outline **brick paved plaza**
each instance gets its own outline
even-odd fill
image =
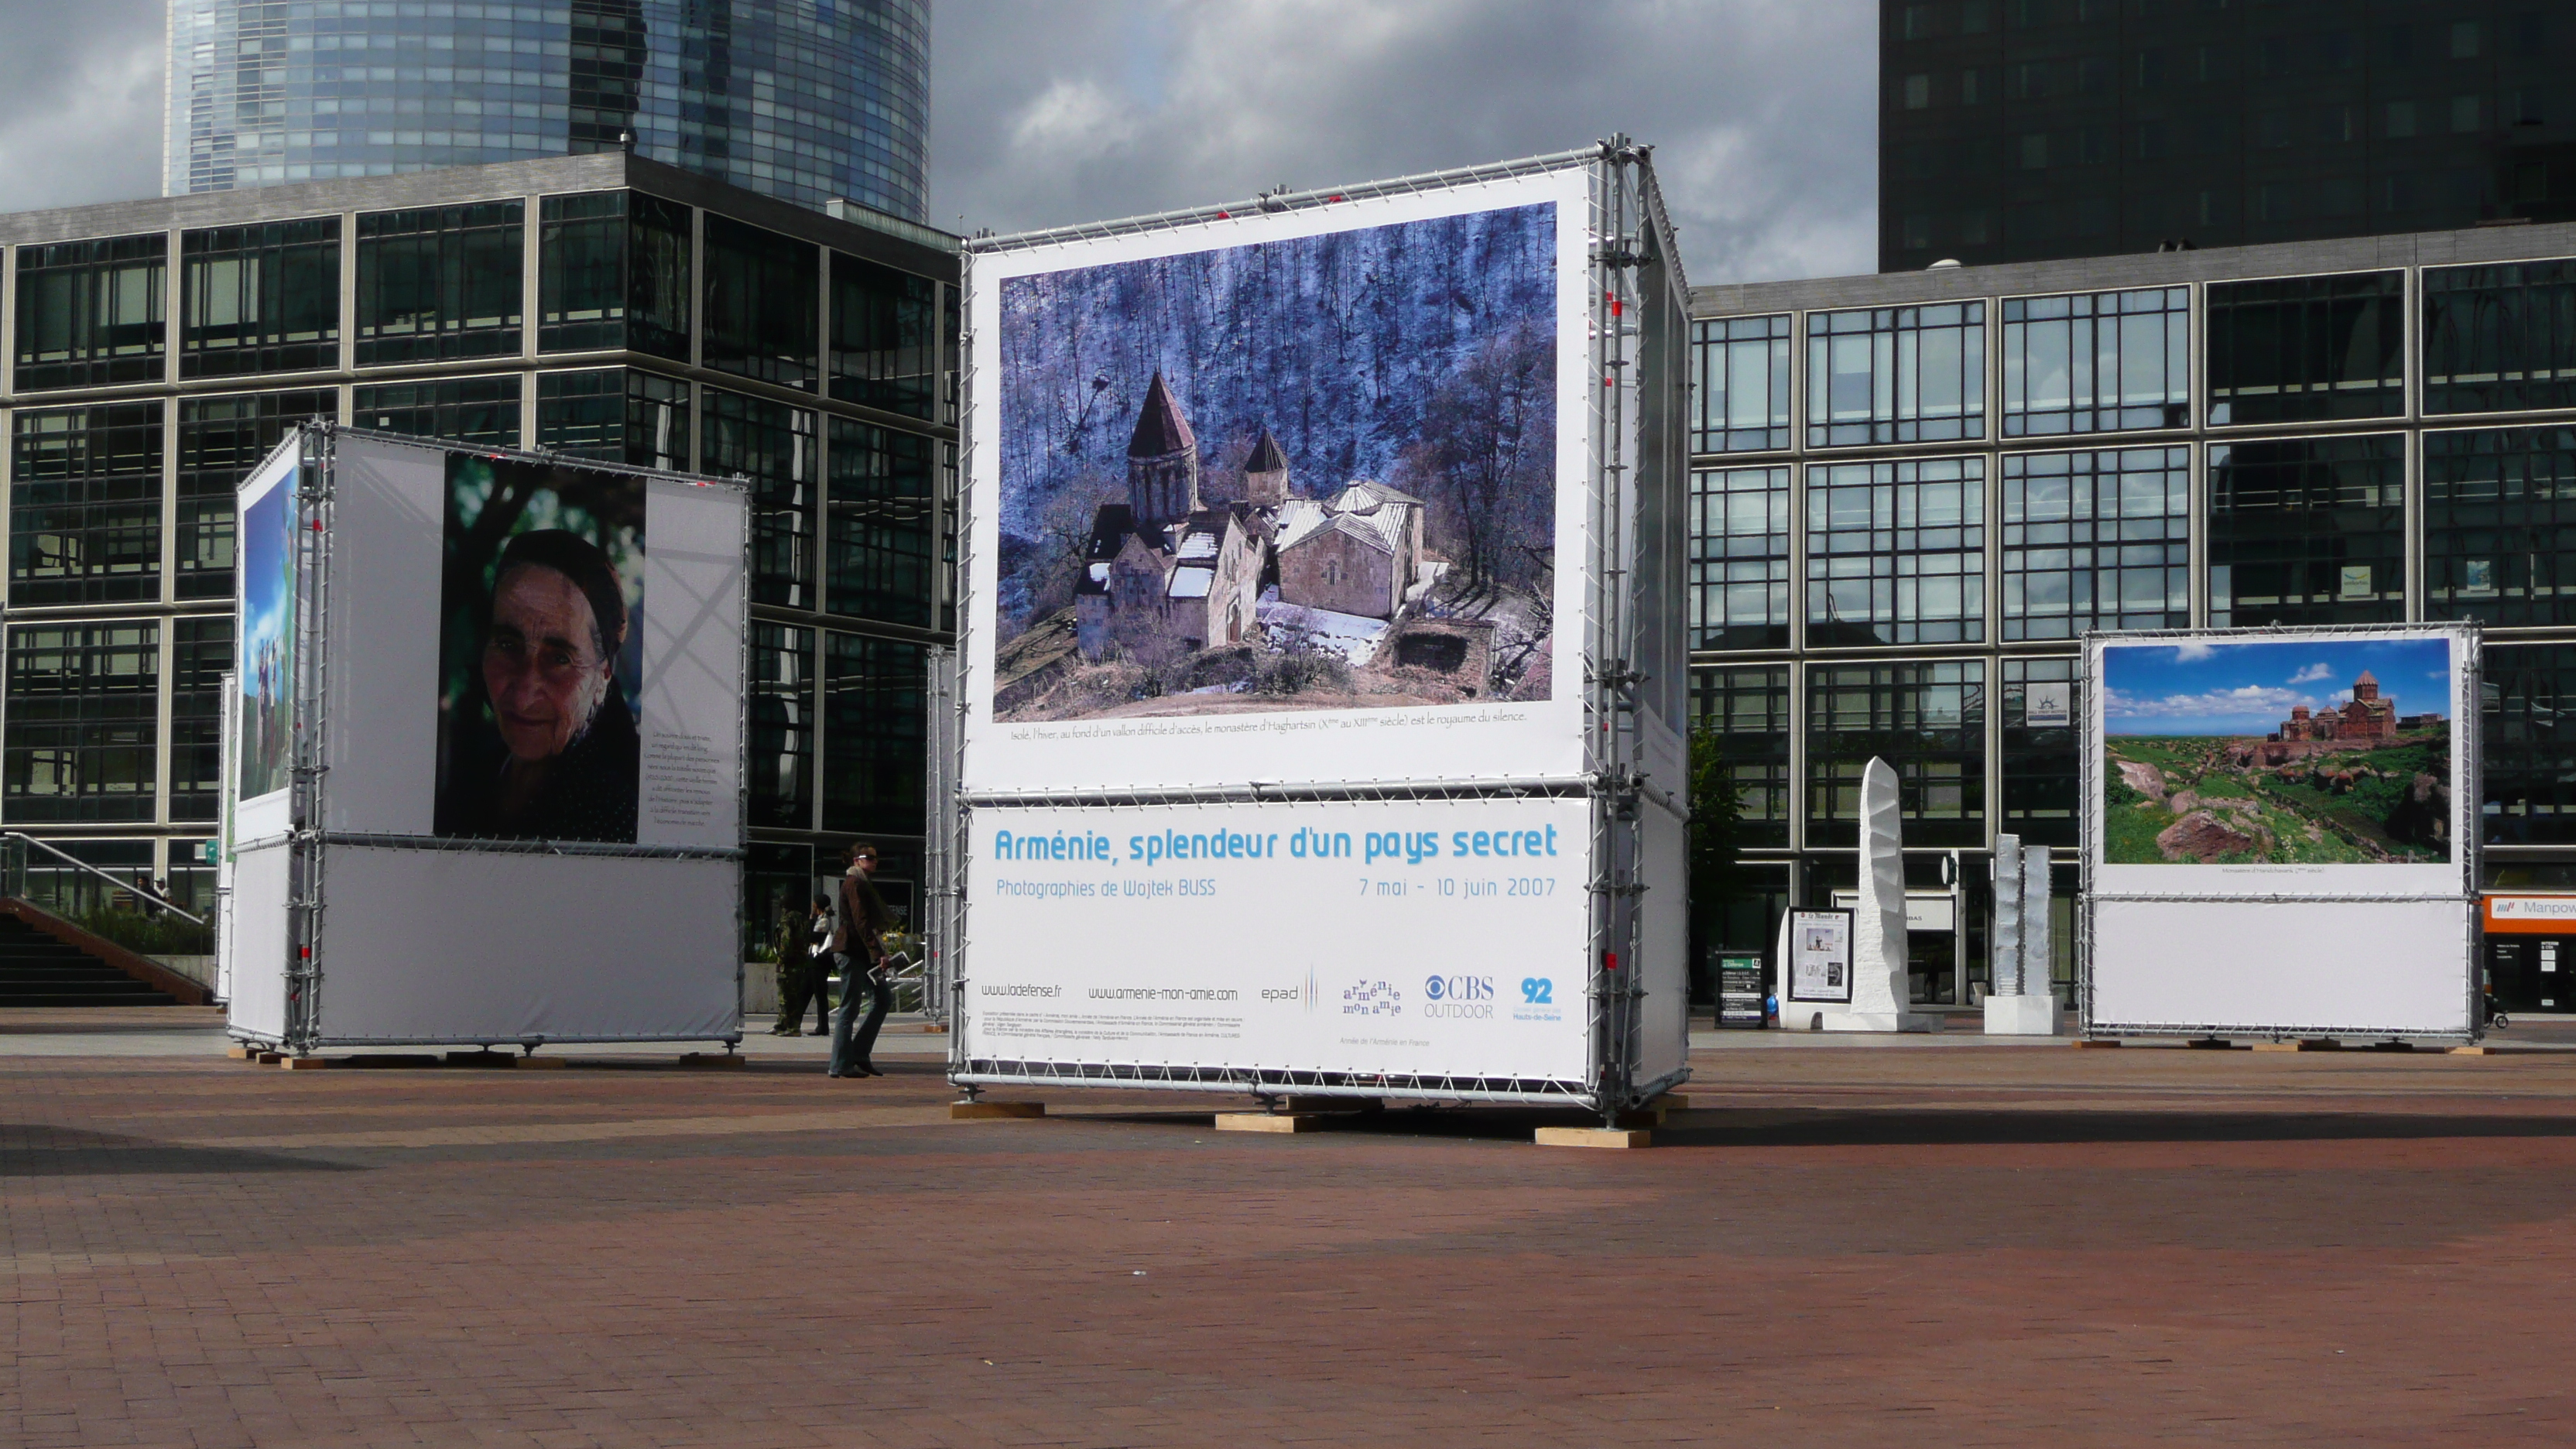
[[[1697,1052],[1693,1102],[1641,1153],[1533,1148],[1529,1119],[1395,1110],[1356,1128],[1299,1136],[1215,1134],[1204,1107],[1167,1098],[1056,1096],[1045,1121],[951,1122],[934,1055],[893,1056],[888,1079],[827,1082],[807,1043],[774,1044],[738,1071],[679,1070],[667,1054],[562,1070],[276,1071],[223,1060],[211,1013],[180,1009],[0,1017],[0,1195],[8,1275],[0,1443],[19,1445],[1511,1444],[2563,1443],[2576,1436],[2567,1305],[2576,1284],[2576,1052],[2459,1056],[2066,1049],[2064,1044],[1732,1042]]]

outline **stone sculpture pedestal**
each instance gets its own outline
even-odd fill
[[[2053,1036],[2056,1032],[2056,1005],[2053,996],[2016,994],[2007,996],[1989,995],[1984,1000],[1984,1032],[1989,1035],[2024,1035]]]

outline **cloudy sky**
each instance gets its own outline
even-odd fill
[[[1655,146],[1664,192],[1681,228],[1691,280],[1702,283],[1873,271],[1875,264],[1875,10],[1868,0],[1116,0],[935,0],[932,222],[943,227],[1005,231],[1234,199],[1274,185],[1323,186],[1565,149],[1620,130]],[[0,0],[0,211],[153,195],[159,187],[162,0]]]
[[[2400,715],[2450,714],[2448,642],[2438,639],[2405,639],[2119,646],[2106,651],[2104,665],[2107,722],[2110,734],[2198,736],[2267,733],[2277,729],[2293,706],[2336,707],[2352,698],[2351,684],[2367,670]]]

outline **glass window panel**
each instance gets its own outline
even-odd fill
[[[150,821],[155,813],[160,627],[156,621],[128,620],[13,626],[7,632],[6,730],[0,737],[0,819],[11,825],[68,822]]]
[[[2425,269],[2422,274],[2425,348],[2424,411],[2429,414],[2576,407],[2576,259],[2481,266]]]
[[[2189,449],[2178,447],[2089,452],[2006,455],[2003,460],[2002,519],[2003,639],[2010,641],[2077,637],[2089,629],[2179,628],[2189,625]]]
[[[165,303],[167,235],[150,235],[22,247],[18,249],[15,387],[22,392],[159,380],[165,375],[166,329]]]
[[[234,591],[235,502],[238,485],[294,426],[314,418],[335,419],[338,399],[333,390],[321,389],[267,394],[182,398],[179,404],[174,594],[181,599],[230,599]]]
[[[2158,288],[2126,292],[2009,299],[2003,303],[2003,435],[2017,437],[2184,426],[2188,420],[2188,381],[2176,343],[2188,329],[2188,288]]]
[[[604,461],[683,471],[691,469],[688,384],[636,369],[600,369],[539,375],[538,379],[537,444],[541,448]]]
[[[779,403],[710,388],[702,392],[703,471],[719,477],[743,477],[751,481],[753,497],[753,602],[805,609],[821,608],[815,585],[815,535],[818,486],[815,413]]]
[[[2032,727],[2027,722],[2030,685],[2052,685],[2070,707],[2069,720],[2084,718],[2078,660],[2071,658],[2023,658],[2000,660],[2001,830],[2020,835],[2024,843],[2071,847],[2076,845],[2079,766],[2076,730],[2071,726]]]
[[[2482,824],[2485,843],[2509,845],[2576,845],[2576,644],[2511,645],[2488,643],[2481,652],[2482,726]]]
[[[815,634],[813,630],[769,623],[754,623],[751,646],[749,795],[753,825],[800,829],[813,829],[814,754],[817,731],[816,713]]]
[[[923,828],[926,707],[926,657],[920,645],[827,630],[823,635],[824,735],[823,829],[879,835],[918,836]]]
[[[362,366],[512,355],[522,350],[523,300],[523,202],[511,201],[361,215],[358,220],[356,362]]]
[[[1977,642],[1984,639],[1984,458],[1972,457],[1811,466],[1808,471],[1808,642],[1814,646]]]
[[[625,349],[686,362],[689,291],[689,208],[639,192],[608,192],[541,199],[539,345],[540,352]]]
[[[1779,315],[1698,321],[1693,324],[1693,363],[1698,389],[1691,447],[1696,452],[1711,453],[1773,449],[1789,447],[1790,405],[1789,373],[1791,317]]]
[[[20,409],[14,414],[10,506],[10,603],[16,606],[148,600],[160,597],[163,409],[158,401],[48,410]]]
[[[2403,444],[2398,434],[2339,438],[2270,440],[2214,445],[2209,449],[2209,615],[2212,627],[2390,622],[2404,617]]]
[[[1691,480],[1694,518],[1690,543],[1690,629],[1693,648],[1746,648],[1785,647],[1789,644],[1789,469],[1776,468],[1695,471]]]
[[[830,395],[834,399],[927,419],[933,414],[936,341],[933,331],[937,286],[932,280],[835,252],[831,259],[832,298],[831,303],[832,337]]]
[[[521,379],[515,374],[357,387],[353,392],[351,420],[355,426],[428,438],[507,448],[520,447]]]
[[[196,616],[173,619],[170,775],[170,818],[175,821],[213,821],[219,817],[222,750],[221,727],[223,708],[221,676],[233,667],[233,620],[228,616]]]
[[[2475,619],[2492,626],[2545,626],[2576,622],[2576,568],[2562,569],[2561,562],[2576,558],[2576,429],[2559,427],[2425,433],[2423,469],[2425,601],[2428,618]]]
[[[931,625],[934,592],[930,439],[835,417],[829,435],[829,488],[826,508],[827,610],[924,627]]]
[[[1949,440],[1984,436],[1984,303],[1969,303],[1810,314],[1808,443],[1811,447]]]
[[[1808,668],[1808,724],[1807,841],[1815,846],[1857,846],[1861,775],[1871,757],[1883,758],[1898,772],[1903,835],[1908,846],[1985,846],[1984,777],[1985,661],[1819,665]]]
[[[2210,284],[2207,290],[2210,421],[2211,425],[2390,416],[2403,412],[2403,273],[2391,272]]]
[[[1693,726],[1718,736],[1724,778],[1736,791],[1740,810],[1738,844],[1758,848],[1786,847],[1793,794],[1789,775],[1791,739],[1789,667],[1783,666],[1694,670],[1691,677]]]
[[[182,239],[182,311],[180,368],[183,377],[207,377],[338,368],[339,363],[340,219],[328,217],[184,233]]]
[[[705,367],[783,386],[810,390],[815,384],[817,357],[819,252],[815,246],[710,213],[704,217],[706,271],[701,359]]]

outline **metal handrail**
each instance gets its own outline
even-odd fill
[[[148,904],[166,911],[200,927],[208,925],[204,919],[185,911],[150,891],[116,877],[74,857],[46,842],[19,832],[0,833],[0,839],[14,845],[32,846],[127,893]],[[16,878],[20,873],[14,870],[9,884],[16,889],[23,889],[23,881]]]

